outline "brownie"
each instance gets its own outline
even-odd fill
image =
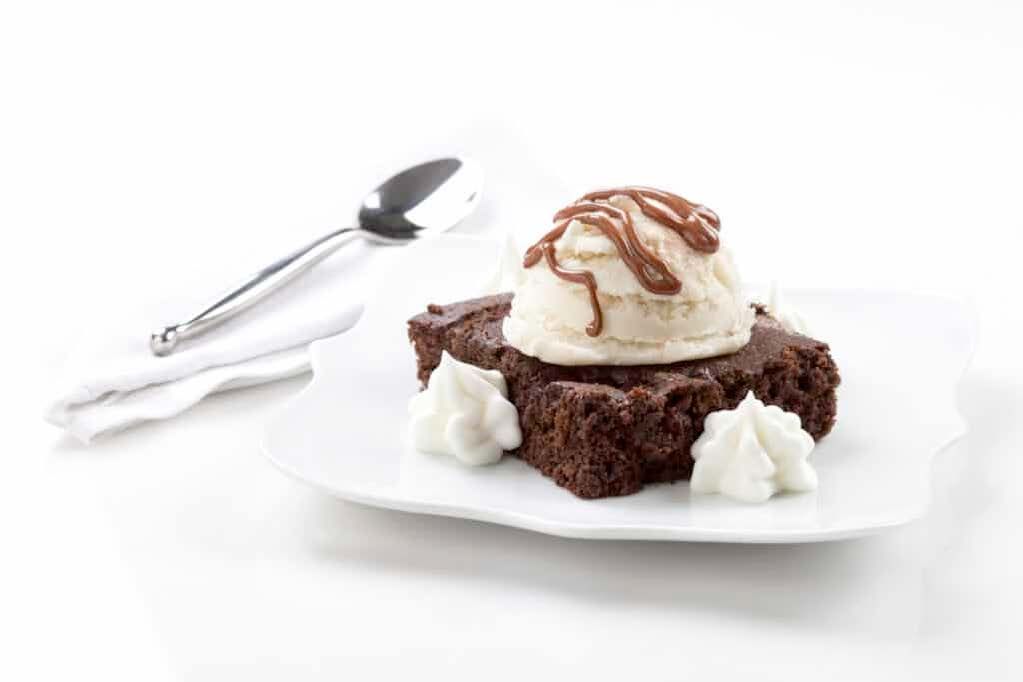
[[[694,465],[690,448],[702,431],[705,416],[711,412],[736,407],[750,389],[765,403],[799,414],[804,429],[818,440],[830,431],[836,419],[836,388],[841,380],[827,344],[787,331],[758,305],[749,344],[731,355],[662,365],[628,366],[565,366],[549,364],[519,352],[504,340],[501,321],[509,312],[512,294],[502,294],[445,305],[433,305],[409,321],[409,336],[417,356],[419,381],[425,386],[444,349],[457,359],[483,368],[500,370],[508,383],[509,397],[519,412],[524,442],[513,453],[581,498],[597,498],[635,493],[646,483],[689,479]]]

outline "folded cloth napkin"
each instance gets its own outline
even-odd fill
[[[213,393],[273,381],[309,370],[308,344],[347,330],[359,319],[362,309],[357,283],[371,247],[357,242],[237,317],[195,339],[182,342],[171,356],[154,357],[148,348],[148,333],[174,321],[179,321],[201,309],[217,291],[217,286],[194,286],[195,292],[176,300],[152,305],[146,312],[128,316],[109,329],[106,337],[72,351],[44,417],[85,443],[140,422],[174,416]]]

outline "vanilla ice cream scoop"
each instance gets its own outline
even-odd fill
[[[570,365],[598,364],[611,365],[661,364],[733,353],[748,343],[755,314],[741,292],[741,285],[730,252],[719,243],[719,220],[711,210],[666,192],[640,186],[591,193],[554,215],[555,228],[527,251],[509,316],[502,323],[507,342],[524,353],[553,364]]]

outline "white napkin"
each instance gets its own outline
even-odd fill
[[[273,381],[309,370],[308,345],[313,341],[345,331],[357,321],[362,311],[360,288],[356,283],[368,268],[364,262],[376,248],[355,242],[267,299],[233,319],[195,339],[181,342],[173,354],[162,358],[152,356],[148,346],[149,332],[198,312],[224,287],[225,282],[189,286],[195,290],[173,301],[150,305],[144,313],[129,315],[105,330],[108,335],[73,351],[45,414],[46,419],[85,443],[140,422],[174,416],[213,393]]]

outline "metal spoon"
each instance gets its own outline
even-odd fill
[[[366,196],[358,213],[358,227],[341,229],[326,235],[254,274],[186,322],[166,327],[151,335],[150,348],[156,356],[169,355],[180,341],[197,337],[271,294],[349,242],[360,237],[379,244],[404,244],[420,237],[444,231],[458,224],[474,210],[481,196],[483,173],[479,165],[468,158],[445,158],[424,163],[405,170],[392,177]]]

